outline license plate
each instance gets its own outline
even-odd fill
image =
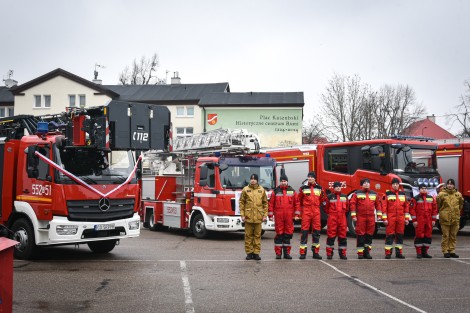
[[[111,230],[115,229],[115,224],[102,224],[98,225],[95,225],[94,228],[95,231],[107,230]]]

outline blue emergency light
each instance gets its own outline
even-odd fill
[[[49,130],[48,123],[49,122],[38,122],[37,129],[37,133],[42,134],[47,134]]]

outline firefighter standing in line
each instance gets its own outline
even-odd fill
[[[373,259],[369,252],[372,248],[372,241],[376,226],[375,217],[375,210],[377,213],[378,217],[381,217],[381,207],[378,194],[374,191],[370,190],[370,180],[367,178],[363,178],[361,182],[362,189],[354,192],[350,201],[351,219],[356,222],[357,247],[358,259]]]
[[[327,227],[327,234],[326,247],[327,259],[332,259],[334,252],[334,242],[336,237],[338,237],[338,248],[340,259],[347,260],[346,252],[347,248],[347,222],[346,215],[349,210],[347,195],[341,193],[342,186],[340,182],[334,182],[333,184],[334,192],[328,195],[325,208],[325,212],[328,216]]]
[[[262,227],[261,223],[267,221],[268,202],[266,192],[264,188],[258,184],[258,175],[253,173],[250,177],[250,184],[243,188],[239,203],[241,219],[245,224],[245,242],[246,260],[256,259],[257,260],[261,260],[260,254],[261,248],[261,235]]]
[[[428,254],[428,251],[432,241],[432,228],[434,227],[437,215],[437,206],[435,198],[427,193],[427,188],[425,184],[420,184],[419,189],[420,193],[412,199],[410,206],[410,212],[413,224],[415,228],[415,238],[414,243],[416,250],[418,259],[425,258],[432,258],[432,256]]]
[[[276,259],[281,259],[282,253],[283,253],[285,259],[293,259],[290,255],[291,247],[291,241],[294,230],[293,218],[298,218],[300,214],[297,194],[293,188],[288,185],[288,178],[284,173],[280,178],[280,185],[276,188],[274,190],[269,201],[269,216],[271,219],[274,213],[275,220],[275,229],[276,235],[274,239],[274,250],[276,255]]]
[[[436,199],[439,210],[439,222],[441,226],[442,236],[441,248],[445,258],[458,258],[459,256],[455,252],[456,239],[460,224],[460,217],[463,210],[464,200],[461,193],[455,189],[455,183],[454,179],[448,179],[446,187],[441,190]]]
[[[386,227],[385,252],[385,259],[391,259],[394,240],[395,242],[396,258],[404,259],[403,250],[403,240],[405,225],[409,224],[410,217],[409,210],[409,202],[407,201],[405,192],[399,190],[400,182],[398,178],[393,178],[391,184],[393,189],[386,191],[382,203],[382,218],[383,222]]]
[[[319,254],[320,246],[319,239],[320,241],[321,219],[320,205],[327,199],[321,186],[316,183],[316,176],[315,172],[308,172],[308,185],[302,185],[299,190],[299,202],[302,213],[301,231],[300,250],[300,259],[305,259],[307,252],[307,245],[309,230],[312,229],[312,250],[314,259],[323,259]]]

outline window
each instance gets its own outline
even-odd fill
[[[0,117],[6,117],[13,116],[14,114],[14,112],[13,107],[0,107]]]
[[[69,95],[69,107],[75,107],[76,105],[76,96],[74,95]]]
[[[177,114],[175,114],[179,117],[193,117],[194,115],[194,106],[180,106],[176,108]]]
[[[194,107],[190,106],[192,107],[187,107],[187,115],[190,116],[194,116]]]
[[[49,95],[44,95],[44,105],[46,108],[50,108],[51,106],[51,96]]]
[[[41,96],[39,95],[34,95],[34,98],[35,102],[34,107],[39,108],[41,107]]]
[[[79,95],[79,106],[82,108],[84,108],[86,104],[86,96],[84,95]]]
[[[6,117],[6,108],[0,108],[0,117]]]
[[[13,107],[9,107],[7,108],[8,114],[8,116],[14,116],[14,108]]]
[[[49,165],[44,161],[40,158],[39,157],[38,168],[39,175],[37,179],[40,180],[49,180]],[[48,146],[39,146],[38,148],[38,152],[45,156],[47,158],[51,157],[50,156],[50,147]]]
[[[342,173],[349,173],[348,162],[348,152],[347,148],[332,148],[334,149],[330,149],[326,150],[325,154],[326,158],[325,166],[325,170]]]
[[[176,130],[176,137],[184,137],[191,136],[193,133],[193,127],[177,127]]]

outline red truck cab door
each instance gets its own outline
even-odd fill
[[[52,220],[52,183],[51,168],[46,162],[39,158],[36,159],[36,165],[34,170],[31,163],[32,161],[28,154],[19,152],[19,159],[18,171],[17,200],[28,202],[35,212],[38,219],[41,220]],[[47,144],[45,145],[38,145],[37,151],[49,159],[51,154],[51,146]]]

